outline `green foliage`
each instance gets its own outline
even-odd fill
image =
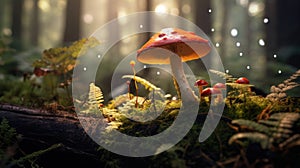
[[[17,133],[15,129],[11,127],[10,126],[8,122],[5,118],[3,118],[0,124],[0,160],[2,160],[6,151],[6,149],[10,146],[14,145],[17,141],[18,138]]]
[[[75,42],[71,45],[67,47],[49,48],[51,49],[44,50],[43,54],[41,59],[37,60],[33,63],[33,67],[38,68],[42,68],[47,69],[53,72],[58,75],[65,74],[71,71],[75,67],[76,63],[76,59],[85,53],[88,48],[92,48],[99,44],[98,40],[94,38],[85,38]]]
[[[24,165],[29,165],[32,167],[39,167],[37,163],[35,163],[35,160],[43,154],[60,147],[62,147],[62,144],[56,144],[46,149],[41,150],[34,152],[30,154],[24,155],[18,145],[18,144],[21,139],[21,135],[17,134],[16,130],[9,125],[8,121],[4,118],[3,118],[0,124],[0,167],[27,167]]]
[[[88,98],[88,103],[90,108],[100,108],[102,104],[102,103],[104,100],[103,95],[101,89],[94,84],[95,83],[90,83],[90,86]]]
[[[269,106],[276,104],[264,97],[255,95],[250,89],[254,85],[240,84],[235,83],[236,78],[228,74],[224,74],[217,71],[212,70],[212,72],[226,79],[228,90],[228,96],[224,99],[225,103],[225,109],[223,115],[227,122],[232,119],[234,119],[230,125],[232,127],[238,127],[238,133],[235,134],[233,129],[230,129],[226,123],[221,121],[216,129],[206,142],[199,144],[198,137],[203,123],[207,112],[210,104],[202,101],[200,102],[198,118],[188,135],[174,147],[156,156],[139,160],[146,165],[157,167],[225,167],[228,165],[233,166],[232,159],[236,164],[247,165],[247,156],[241,152],[250,145],[254,143],[260,144],[261,149],[282,151],[300,145],[300,135],[294,130],[298,130],[300,125],[298,113],[277,113],[281,111],[290,112],[296,109],[295,104],[299,103],[293,99],[285,99],[290,106],[286,107],[272,107],[269,112],[275,113],[266,120],[259,120],[259,122],[254,121],[261,112],[268,111]],[[140,97],[136,95],[127,94],[121,95],[110,101],[107,107],[103,108],[103,113],[109,122],[107,130],[116,129],[125,134],[133,136],[147,136],[156,134],[162,132],[172,124],[178,113],[181,106],[181,100],[165,100],[163,95],[157,94],[153,91],[159,91],[160,89],[153,85],[148,81],[140,77],[130,75],[126,75],[122,78],[129,78],[134,80],[143,85],[150,92],[150,96],[147,98]],[[154,101],[157,107],[163,108],[163,112],[156,118],[150,121],[144,122],[137,122],[145,115],[148,119],[147,112],[155,112],[153,107]],[[109,163],[117,164],[113,166],[123,166],[128,160],[123,157],[113,156],[114,160]],[[241,145],[240,151],[236,149],[233,143],[237,143]],[[231,156],[238,155],[234,161]],[[155,97],[151,99],[151,93]],[[128,120],[128,116],[134,117]]]
[[[237,78],[236,78],[229,74],[219,71],[211,69],[209,71],[214,74],[215,74],[220,77],[226,80],[227,83],[234,83],[235,82]]]
[[[70,90],[71,90],[70,86],[71,82],[71,73],[74,68],[80,62],[76,62],[78,57],[84,55],[87,51],[87,49],[92,48],[98,45],[100,43],[94,38],[85,38],[78,41],[76,41],[71,45],[67,47],[62,47],[52,48],[45,50],[42,55],[42,58],[35,61],[32,66],[34,67],[34,74],[38,77],[42,77],[42,81],[41,88],[45,94],[50,99],[46,99],[52,103],[58,103],[64,107],[72,105],[72,100]]]
[[[39,107],[43,106],[44,102],[47,98],[47,94],[43,94],[42,90],[38,86],[34,84],[34,82],[30,80],[20,81],[13,81],[1,80],[0,83],[1,90],[0,93],[0,102],[4,103],[8,103],[16,105],[20,105],[34,107]],[[36,98],[40,97],[39,98],[39,99]]]
[[[90,83],[89,88],[89,90],[87,102],[87,108],[86,110],[82,110],[81,112],[87,114],[100,114],[100,116],[102,111],[103,113],[103,106],[102,102],[104,102],[104,99],[103,94],[100,87],[96,86],[94,83]]]
[[[9,47],[10,38],[9,40],[9,38],[4,36],[1,34],[0,35],[0,66],[2,62],[1,61],[1,56],[8,52],[14,51]]]
[[[281,146],[287,146],[286,142],[290,143],[294,143],[289,141],[289,137],[294,137],[297,132],[294,132],[295,127],[300,123],[300,113],[276,113],[272,115],[268,120],[261,120],[257,122],[252,121],[243,119],[233,120],[231,124],[236,125],[243,129],[249,130],[252,132],[244,132],[238,133],[232,136],[229,141],[230,144],[237,142],[244,144],[239,140],[245,139],[251,142],[255,142],[260,144],[263,149],[267,149],[272,150],[276,149],[281,150]],[[300,140],[298,137],[297,141]]]

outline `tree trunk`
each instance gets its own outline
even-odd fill
[[[12,35],[14,39],[13,46],[13,48],[20,49],[18,48],[22,48],[21,42],[22,40],[22,16],[24,0],[13,0],[12,3]]]
[[[34,6],[33,4],[33,10],[31,24],[31,44],[35,46],[39,45],[38,44],[39,30],[39,24],[40,26],[39,19],[39,9],[38,4],[39,0],[34,0],[33,2]]]
[[[66,15],[65,27],[64,36],[63,42],[66,43],[72,42],[78,40],[80,37],[80,27],[81,9],[81,0],[67,0]]]

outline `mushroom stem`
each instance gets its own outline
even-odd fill
[[[178,99],[181,99],[181,95],[179,86],[174,76],[173,78],[173,82],[178,96]]]
[[[201,97],[201,94],[203,90],[203,86],[198,86],[199,92],[199,97]]]
[[[177,56],[174,56],[170,57],[170,61],[171,69],[175,78],[176,79],[180,89],[181,93],[182,102],[197,102],[198,100],[196,96],[191,89],[184,73],[181,58],[176,55]]]
[[[129,100],[133,99],[131,98],[130,87],[130,81],[126,81],[126,82],[128,89],[128,96]]]

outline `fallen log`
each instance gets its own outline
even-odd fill
[[[19,146],[27,154],[49,147],[54,144],[62,144],[63,147],[55,151],[51,152],[50,156],[46,156],[51,158],[47,158],[43,157],[47,162],[51,160],[60,160],[60,165],[63,162],[68,162],[71,160],[73,164],[88,164],[84,162],[89,161],[88,165],[96,163],[98,164],[99,160],[98,161],[99,154],[97,148],[100,146],[92,140],[85,132],[81,126],[76,114],[64,111],[54,111],[33,109],[3,104],[0,107],[0,121],[4,118],[8,121],[10,126],[16,129],[17,133],[22,136]],[[49,165],[54,166],[53,163]],[[82,161],[82,159],[86,160]]]

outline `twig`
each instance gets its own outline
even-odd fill
[[[240,157],[240,155],[237,155],[237,156],[230,158],[224,161],[223,162],[219,161],[216,162],[218,166],[222,167],[226,167],[224,166],[230,164],[234,162],[236,165],[237,160],[238,161]]]
[[[5,166],[8,168],[12,167],[23,162],[37,157],[43,154],[55,149],[63,146],[63,145],[59,143],[60,144],[55,144],[50,147],[46,149],[37,151],[23,157],[17,160],[12,161],[9,165]]]
[[[241,156],[244,161],[245,164],[247,168],[250,168],[251,167],[249,163],[245,153],[243,149],[240,149]]]
[[[203,158],[207,160],[209,163],[210,164],[213,166],[216,166],[215,161],[212,159],[206,154],[202,151],[201,151],[200,155],[204,157]]]

